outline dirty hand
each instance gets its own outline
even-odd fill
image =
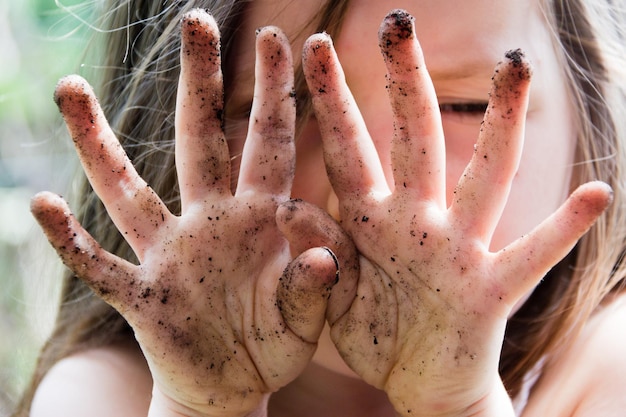
[[[521,153],[531,71],[521,51],[511,51],[495,71],[489,105],[473,157],[456,188],[453,201],[447,207],[445,188],[445,150],[437,99],[414,33],[413,19],[403,11],[394,11],[384,20],[378,36],[387,67],[390,98],[394,112],[394,132],[391,155],[395,185],[388,187],[372,141],[347,85],[329,37],[317,34],[307,41],[303,54],[305,71],[322,137],[328,174],[339,200],[342,226],[351,235],[360,254],[360,276],[356,296],[347,314],[330,318],[331,335],[343,359],[369,383],[387,392],[398,413],[406,416],[429,415],[512,415],[513,411],[498,374],[498,365],[507,317],[518,300],[528,293],[552,266],[565,256],[611,201],[611,190],[603,183],[587,183],[575,191],[562,207],[528,234],[498,252],[489,252],[490,239],[506,202]]]
[[[264,415],[268,395],[294,379],[310,360],[323,326],[328,296],[337,279],[337,260],[331,250],[296,242],[303,252],[292,262],[289,243],[277,227],[290,231],[291,226],[276,223],[276,210],[282,202],[288,205],[295,160],[293,136],[295,119],[291,54],[287,38],[275,28],[260,29],[257,38],[256,92],[236,194],[231,193],[229,149],[222,130],[223,93],[218,30],[214,19],[204,12],[196,9],[182,20],[181,74],[176,107],[176,162],[183,214],[175,216],[138,174],[111,130],[89,85],[78,76],[65,77],[58,85],[54,96],[68,127],[89,180],[120,232],[132,247],[140,262],[137,266],[106,251],[78,224],[63,199],[50,193],[40,193],[32,201],[32,211],[65,264],[128,320],[148,361],[154,381],[154,393],[150,416],[182,415],[223,416]],[[306,214],[323,224],[329,220],[310,208]],[[324,230],[320,226],[311,241],[322,242]],[[288,207],[281,217],[289,224]],[[335,246],[342,238],[341,233],[335,233]]]

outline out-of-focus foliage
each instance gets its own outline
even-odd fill
[[[93,3],[77,0],[0,0],[0,417],[7,415],[29,378],[39,349],[50,330],[56,307],[61,267],[29,213],[29,199],[37,192],[45,189],[61,193],[68,192],[77,165],[76,159],[51,96],[57,80],[65,74],[81,71],[81,58],[91,32],[80,20],[89,18]]]

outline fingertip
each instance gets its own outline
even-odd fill
[[[201,8],[194,8],[183,15],[181,22],[181,28],[183,35],[192,37],[198,34],[197,30],[201,28],[206,29],[207,33],[211,29],[218,30],[217,22],[213,16],[206,10]]]
[[[381,23],[378,34],[380,46],[384,53],[390,46],[397,43],[397,42],[413,38],[414,36],[414,17],[405,10],[401,9],[394,9],[388,13]]]
[[[30,205],[30,211],[40,223],[46,216],[50,214],[51,210],[56,212],[61,211],[69,211],[69,207],[64,199],[60,195],[47,191],[43,191],[36,194],[31,198]]]
[[[355,246],[351,239],[336,221],[322,209],[299,199],[293,199],[280,204],[276,213],[278,227],[288,240],[295,253],[301,253],[311,249],[324,264],[324,273],[325,281],[321,281],[317,284],[332,290],[332,295],[329,300],[326,316],[330,323],[333,323],[346,312],[355,297],[359,274],[359,260]]]
[[[77,145],[87,139],[99,135],[103,130],[107,128],[107,123],[99,104],[98,100],[92,87],[85,79],[78,75],[69,75],[60,79],[55,89],[54,95],[54,99],[62,115],[73,141]]]
[[[64,264],[69,265],[70,259],[67,248],[73,247],[77,238],[77,233],[74,227],[74,217],[67,203],[61,196],[48,191],[37,193],[31,200],[30,207],[32,214],[51,244],[57,252]]]
[[[64,94],[78,90],[79,91],[87,91],[92,90],[90,84],[81,76],[77,74],[69,74],[60,78],[57,82],[55,89],[55,97],[60,94]]]
[[[602,181],[592,181],[581,185],[573,192],[570,198],[576,203],[582,205],[592,212],[596,213],[600,213],[607,209],[612,204],[614,197],[614,193],[612,187],[608,184]]]
[[[516,48],[518,49],[513,49],[506,52],[505,56],[507,60],[506,63],[511,67],[512,67],[516,75],[521,79],[525,79],[530,80],[532,73],[532,66],[530,62],[527,58],[525,52],[520,48]]]
[[[316,247],[307,250],[298,257],[295,263],[294,269],[302,278],[302,288],[308,287],[311,291],[319,293],[328,298],[332,289],[339,280],[339,262],[333,251],[326,247]]]
[[[328,248],[318,247],[307,250],[296,258],[285,270],[280,280],[277,292],[277,305],[286,324],[299,338],[310,343],[316,343],[325,322],[327,304],[333,288],[338,281],[338,263],[333,253]]]
[[[499,83],[513,84],[527,84],[531,81],[533,73],[533,68],[531,63],[524,52],[520,47],[516,49],[511,49],[505,53],[505,59],[497,64],[492,78],[496,89]]]
[[[310,48],[317,49],[324,47],[324,48],[328,48],[332,47],[333,43],[331,36],[326,32],[319,32],[313,34],[309,36],[305,42],[305,46]]]
[[[590,190],[599,194],[604,195],[608,198],[612,200],[614,192],[612,187],[607,183],[603,181],[597,180],[593,180],[595,181],[590,181],[579,186],[578,189],[585,190],[585,189]]]
[[[504,129],[515,132],[520,139],[514,143],[520,146],[514,148],[518,149],[523,143],[523,132],[529,100],[532,75],[532,67],[524,52],[520,48],[506,52],[504,60],[497,63],[492,78],[491,88],[489,94],[489,102],[485,114],[485,124],[491,128],[481,129],[481,134],[485,135],[495,129]],[[490,135],[494,139],[496,135]]]
[[[328,61],[331,52],[333,48],[333,41],[329,34],[325,32],[321,32],[312,35],[305,41],[302,52],[302,57],[304,64],[311,63],[316,59],[320,62]]]
[[[307,250],[294,259],[291,263],[285,270],[283,276],[280,281],[280,286],[284,294],[290,294],[290,297],[296,297],[300,302],[309,303],[313,300],[319,300],[320,294],[325,301],[330,296],[332,288],[337,284],[339,275],[339,264],[337,259],[333,252],[328,248],[322,247],[315,247]]]
[[[285,76],[282,72],[286,72],[289,79],[293,73],[293,63],[290,43],[285,33],[279,28],[275,26],[266,26],[256,30],[256,44],[257,58],[265,58],[268,62],[267,68],[272,68],[272,74],[280,75],[279,79]],[[289,80],[288,84],[292,84],[294,82]],[[274,80],[275,83],[280,80]]]
[[[349,239],[341,228],[337,221],[322,209],[316,206],[299,199],[291,199],[280,204],[277,208],[275,217],[277,226],[281,232],[288,240],[294,253],[298,254],[314,247],[327,247],[331,252],[339,250],[339,252],[350,247],[347,242]],[[338,249],[338,245],[343,247]]]
[[[53,100],[61,112],[65,115],[73,108],[77,105],[81,105],[82,108],[86,105],[91,105],[95,95],[94,91],[90,84],[82,77],[76,74],[72,74],[63,77],[58,81],[54,91]]]
[[[255,32],[257,40],[257,42],[266,39],[273,39],[277,40],[281,42],[288,42],[288,38],[280,28],[272,25],[262,27],[258,28]]]
[[[50,192],[46,191],[41,191],[43,192],[39,192],[32,197],[30,201],[30,210],[34,213],[40,211],[43,203],[49,198]]]
[[[186,13],[181,20],[181,33],[182,41],[181,54],[184,59],[181,60],[183,64],[188,60],[192,60],[195,66],[204,70],[206,66],[211,64],[220,63],[220,33],[218,25],[214,17],[204,9],[196,8]]]
[[[334,262],[336,270],[337,270],[336,275],[337,275],[335,284],[339,279],[339,268],[340,270],[339,260],[331,249],[327,247],[323,247],[322,249],[326,250],[331,257]]]
[[[183,23],[183,28],[185,23],[188,23],[188,26],[192,28],[191,30],[193,30],[194,23],[201,22],[205,23],[213,27],[217,28],[217,23],[214,17],[209,10],[197,7],[192,9],[184,14],[180,22]]]
[[[603,190],[605,197],[607,207],[613,203],[614,199],[614,191],[612,187],[608,184],[600,181],[598,181],[598,186]]]
[[[383,20],[382,26],[388,26],[405,27],[412,26],[415,20],[413,16],[409,12],[404,9],[398,9],[400,8],[389,11]]]
[[[297,213],[300,209],[300,205],[303,201],[300,199],[290,199],[279,204],[276,211],[276,219],[279,226],[284,225],[292,221],[295,217]]]

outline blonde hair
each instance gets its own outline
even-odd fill
[[[612,184],[615,194],[614,204],[577,246],[571,254],[551,271],[524,306],[511,320],[507,329],[500,368],[505,383],[512,396],[518,392],[525,374],[543,357],[555,351],[581,328],[589,316],[611,292],[621,290],[625,273],[623,262],[625,230],[624,169],[626,162],[624,113],[626,98],[622,68],[626,68],[624,45],[625,15],[611,0],[542,0],[547,22],[554,30],[556,50],[561,59],[578,115],[579,141],[573,185],[598,178]],[[101,82],[96,89],[107,117],[138,171],[163,199],[174,214],[180,212],[173,149],[174,144],[173,121],[179,62],[179,46],[178,24],[183,13],[196,6],[211,10],[221,28],[223,62],[228,64],[239,25],[249,1],[190,1],[110,0],[104,2],[103,18],[97,27],[104,49],[95,51],[103,62],[96,73]],[[70,274],[66,277],[56,329],[43,350],[32,383],[14,416],[26,416],[36,387],[50,367],[60,359],[78,351],[123,340],[134,340],[131,329],[118,313],[94,295],[79,279]],[[82,204],[77,217],[105,249],[134,261],[134,255],[110,220],[104,208],[83,178]],[[317,16],[311,17],[318,29],[337,35],[349,0],[329,0]],[[310,102],[301,69],[297,69],[296,77],[299,123],[306,119],[310,111]],[[224,69],[226,99],[232,87],[229,68]],[[228,104],[225,118],[228,125]]]
[[[553,31],[556,52],[562,63],[563,73],[570,87],[570,95],[575,107],[577,116],[578,142],[571,188],[590,180],[601,180],[610,184],[614,191],[614,202],[607,212],[579,242],[574,251],[547,276],[521,310],[509,322],[500,368],[506,385],[513,396],[518,392],[525,374],[543,357],[556,352],[577,335],[589,317],[612,292],[623,291],[626,268],[623,261],[626,235],[626,175],[626,67],[626,10],[610,0],[543,0],[542,4],[547,21]]]

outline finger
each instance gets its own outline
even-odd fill
[[[389,192],[376,149],[371,139],[356,103],[346,84],[344,74],[329,36],[325,34],[317,34],[310,37],[306,42],[303,49],[303,70],[312,98],[312,102],[322,136],[325,162],[329,178],[340,201],[350,195],[366,193],[370,191]]]
[[[396,189],[408,188],[417,191],[419,199],[429,199],[435,201],[441,208],[445,208],[445,142],[436,93],[425,64],[423,55],[414,31],[414,18],[402,10],[394,10],[383,20],[379,33],[379,43],[386,63],[388,75],[388,86],[394,117],[394,136],[392,144],[392,162]]]
[[[136,171],[110,127],[90,86],[83,78],[73,75],[60,80],[55,91],[55,100],[61,112],[72,137],[82,165],[91,185],[104,204],[112,220],[141,260],[145,247],[150,245],[156,230],[160,228],[171,215],[160,199]]]
[[[177,172],[181,193],[181,204],[184,212],[189,203],[205,199],[208,193],[214,193],[218,195],[230,195],[230,160],[228,146],[222,129],[223,113],[223,81],[221,69],[220,44],[219,30],[213,17],[203,10],[195,9],[185,15],[181,24],[182,45],[181,50],[181,72],[178,86],[175,121],[176,139],[175,151]]]
[[[97,295],[123,313],[128,305],[129,294],[133,292],[133,284],[138,274],[138,267],[104,250],[77,221],[64,200],[59,196],[46,192],[35,195],[31,202],[31,211],[65,265],[75,274],[89,285]]]
[[[290,243],[293,252],[298,254],[315,247],[327,247],[335,254],[339,264],[339,281],[332,290],[332,296],[329,302],[327,313],[328,320],[332,324],[348,310],[355,297],[359,271],[358,255],[355,247],[350,238],[333,218],[321,209],[311,204],[306,203],[300,200],[291,200],[282,204],[278,207],[276,216],[278,227]]]
[[[290,195],[295,166],[295,147],[294,143],[295,127],[295,101],[293,63],[290,44],[283,32],[273,26],[258,30],[256,41],[256,60],[254,102],[252,107],[247,139],[243,151],[240,175],[237,190],[238,194],[253,189],[287,197]]]
[[[576,189],[561,207],[554,214],[544,221],[528,235],[517,240],[496,254],[497,262],[506,272],[500,285],[505,293],[504,299],[512,305],[528,293],[547,272],[570,252],[577,242],[589,229],[597,219],[612,202],[612,189],[606,184],[598,181],[585,184]]]
[[[338,279],[338,266],[336,256],[328,248],[313,248],[304,252],[289,264],[280,280],[277,292],[277,304],[287,327],[295,334],[303,340],[310,343],[316,343],[324,326],[326,315],[326,308],[332,288]]]
[[[485,243],[489,241],[498,222],[507,200],[513,179],[518,169],[523,147],[524,130],[531,75],[531,68],[524,55],[520,50],[507,52],[505,61],[498,64],[493,80],[489,103],[473,157],[462,176],[456,189],[451,207],[451,211],[468,233],[482,238]]]

